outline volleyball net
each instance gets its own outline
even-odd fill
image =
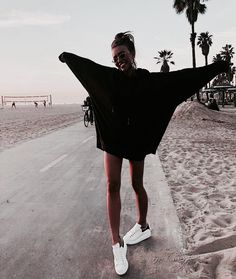
[[[26,95],[24,96],[1,96],[1,101],[2,107],[7,106],[8,104],[12,105],[13,103],[15,104],[19,103],[20,104],[29,104],[34,103],[32,104],[38,103],[36,104],[42,103],[43,105],[47,105],[52,106],[52,95],[38,95],[32,96]]]

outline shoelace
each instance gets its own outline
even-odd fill
[[[148,228],[149,230],[149,225],[148,225],[144,228],[139,227],[137,230],[136,226],[134,229],[133,227],[133,231],[131,228],[130,234],[131,238],[136,232],[138,232],[140,229],[142,233],[143,232],[147,230]]]
[[[131,236],[132,236],[141,228],[136,229],[138,228],[136,227],[132,229],[131,228],[130,235]]]

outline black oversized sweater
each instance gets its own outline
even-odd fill
[[[155,154],[158,146],[167,127],[173,113],[179,104],[194,94],[217,75],[228,70],[229,64],[224,61],[214,63],[207,66],[180,70],[167,73],[151,72],[145,69],[137,69],[134,76],[130,77],[115,68],[101,65],[90,60],[71,53],[64,52],[58,57],[61,61],[66,63],[77,78],[90,95],[94,111],[95,117],[97,141],[97,147],[111,154],[124,158],[132,160],[142,160],[146,155],[151,153]]]

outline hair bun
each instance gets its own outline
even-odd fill
[[[134,44],[134,38],[130,31],[125,31],[127,32],[121,32],[117,34],[116,33],[115,39],[116,41],[121,40],[129,40],[133,42]]]

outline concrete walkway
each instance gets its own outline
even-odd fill
[[[0,153],[0,279],[77,279],[118,278],[114,271],[110,236],[108,226],[106,208],[106,190],[103,166],[103,155],[101,151],[95,148],[96,140],[94,127],[85,128],[81,122],[77,124],[36,139],[25,142]],[[148,220],[152,228],[153,236],[141,244],[128,248],[128,256],[130,267],[124,278],[155,278],[164,279],[181,278],[176,274],[168,274],[168,265],[165,270],[160,270],[157,263],[161,251],[179,251],[183,246],[180,226],[167,184],[157,155],[151,155],[146,157],[145,178],[144,182],[149,196],[149,205]],[[136,219],[135,198],[130,184],[128,163],[125,159],[122,172],[122,201],[121,236],[134,225]]]

